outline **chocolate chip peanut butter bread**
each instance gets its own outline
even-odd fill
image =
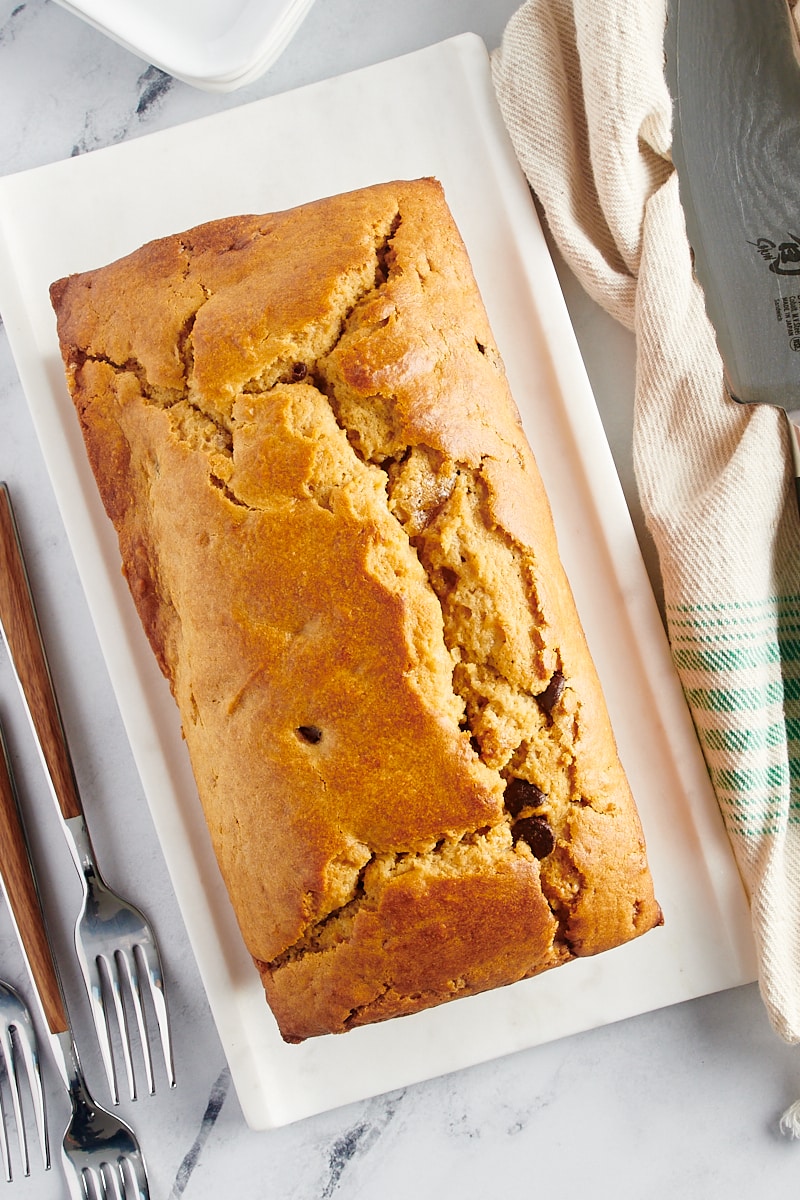
[[[516,411],[463,244],[435,180],[383,184],[275,214],[222,219],[152,243],[114,264],[57,282],[51,287],[67,377],[102,500],[117,530],[126,577],[150,642],[177,701],[206,821],[238,921],[284,1039],[294,1041],[406,1013],[514,981],[625,942],[660,923],[639,822],[558,552],[547,499]]]

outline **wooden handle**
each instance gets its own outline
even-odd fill
[[[68,1022],[36,885],[26,836],[20,814],[5,743],[0,733],[0,868],[7,897],[27,959],[31,976],[37,989],[46,1023],[52,1033],[62,1033],[68,1029]]]
[[[65,819],[81,815],[82,807],[44,649],[7,485],[0,483],[0,622],[13,664],[29,710],[31,718],[62,814]]]

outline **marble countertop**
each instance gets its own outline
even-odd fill
[[[166,949],[179,1085],[171,1092],[159,1074],[157,1094],[120,1107],[145,1144],[154,1199],[210,1200],[223,1192],[281,1200],[478,1198],[556,1188],[598,1197],[747,1197],[794,1184],[800,1167],[800,1147],[778,1133],[778,1116],[800,1093],[800,1059],[771,1032],[755,984],[693,1000],[365,1101],[266,1133],[250,1132],[242,1116],[154,832],[5,334],[0,327],[0,476],[11,486],[79,780],[84,790],[113,804],[96,803],[92,829],[106,871],[147,900]],[[414,50],[463,31],[477,32],[492,49],[518,0],[403,0],[318,0],[283,54],[261,78],[238,91],[217,95],[182,84],[143,62],[49,0],[0,0],[0,171],[7,174],[68,158]],[[639,513],[631,465],[634,353],[631,338],[588,301],[556,256],[559,275],[656,594],[657,568]],[[5,656],[0,654],[0,710],[23,791],[41,789],[41,775]],[[51,864],[44,901],[58,913],[75,881],[53,856],[60,834],[45,819],[34,835],[38,852]],[[46,1175],[34,1165],[32,1176],[5,1186],[8,1196],[47,1200],[67,1194],[57,1166]],[[25,976],[6,913],[0,915],[0,975],[25,987]],[[52,1078],[47,1077],[56,1134],[64,1108]],[[64,984],[69,994],[79,995],[80,982],[68,967]],[[54,931],[66,951],[70,934],[66,918]],[[84,1018],[76,1019],[79,1040],[92,1042]]]

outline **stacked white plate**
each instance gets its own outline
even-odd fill
[[[234,90],[259,77],[278,57],[293,36],[314,0],[56,0],[64,7],[148,62],[177,78],[202,89],[221,92]]]

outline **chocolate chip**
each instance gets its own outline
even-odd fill
[[[516,821],[512,828],[512,838],[515,844],[519,839],[525,841],[537,859],[543,859],[552,852],[555,846],[555,838],[552,830],[546,819],[540,815],[533,815]]]
[[[292,381],[299,382],[305,379],[308,373],[308,370],[306,364],[302,362],[297,362],[292,366],[291,373]]]
[[[303,725],[297,728],[297,733],[302,739],[311,744],[318,744],[321,740],[323,735],[322,730],[317,727],[312,725],[308,726]]]
[[[545,794],[537,787],[523,778],[512,778],[507,783],[504,796],[504,803],[507,810],[513,817],[517,817],[525,807],[538,808],[545,802]]]
[[[560,670],[556,670],[551,677],[546,689],[537,698],[537,702],[544,713],[549,716],[562,695],[565,685],[565,680],[563,675]]]

